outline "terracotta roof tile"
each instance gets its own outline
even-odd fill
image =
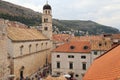
[[[69,42],[59,46],[59,47],[53,50],[53,52],[72,52],[76,53],[79,52],[86,53],[90,53],[91,49],[90,42],[86,41],[77,41],[73,42]]]
[[[76,37],[72,37],[71,36],[70,41],[85,41],[98,40],[102,40],[103,38],[103,36],[99,35],[101,36],[84,36]]]
[[[120,34],[112,34],[112,39],[120,39]]]
[[[94,61],[90,68],[88,70],[86,74],[83,79],[84,80],[119,80],[120,78],[120,45],[118,45],[118,46],[110,50],[105,54]]]
[[[49,39],[47,38],[40,32],[35,29],[24,28],[16,27],[7,27],[7,29],[8,37],[13,41],[23,41],[32,40],[36,40]]]
[[[90,41],[91,43],[91,50],[109,50],[112,46],[112,41],[110,40],[94,40]]]
[[[53,34],[53,41],[62,42],[66,42],[70,37],[70,35],[68,34]]]
[[[68,80],[66,78],[62,76],[58,77],[53,77],[49,76],[44,80]]]

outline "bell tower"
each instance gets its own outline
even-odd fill
[[[51,40],[52,40],[52,9],[50,5],[49,5],[47,1],[46,3],[43,7],[42,21],[42,33]]]

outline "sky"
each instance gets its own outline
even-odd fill
[[[59,19],[62,20],[89,20],[97,22],[97,23],[105,25],[114,27],[120,30],[120,0],[48,0],[48,5],[49,4],[50,4],[52,8],[52,12],[53,18]],[[35,11],[40,12],[42,12],[43,5],[47,3],[46,2],[47,0],[3,0],[6,1],[22,6],[32,9]]]

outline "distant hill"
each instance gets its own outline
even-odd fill
[[[20,6],[4,1],[0,0],[0,18],[8,19],[14,21],[18,21],[25,24],[29,26],[37,26],[41,24],[41,13],[33,11],[33,10]],[[95,34],[110,33],[119,33],[119,30],[115,28],[108,26],[102,25],[92,21],[88,21],[74,20],[63,20],[53,19],[53,26],[55,26],[61,31],[66,31],[75,30],[87,32],[87,31],[91,34]]]
[[[87,32],[87,31],[91,34],[95,34],[110,33],[119,33],[119,30],[115,28],[108,26],[102,25],[92,21],[88,21],[74,20],[53,20],[53,25],[58,26],[61,31],[64,30],[72,30],[70,29],[81,31]]]
[[[8,19],[14,21],[18,21],[23,23],[27,25],[36,25],[40,24],[41,20],[41,13],[39,13],[27,8],[13,4],[5,1],[0,0],[0,18]]]

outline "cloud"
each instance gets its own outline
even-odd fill
[[[49,4],[52,6],[53,16],[54,18],[61,19],[68,19],[68,20],[70,19],[75,20],[73,19],[77,20],[75,19],[82,20],[91,20],[95,21],[104,25],[107,25],[116,27],[120,29],[120,22],[119,24],[120,18],[120,0],[101,0],[103,1],[99,0],[49,0]],[[45,1],[43,0],[4,0],[7,1],[17,4],[22,5],[22,6],[30,8],[36,11],[42,12],[42,8],[45,3]]]

